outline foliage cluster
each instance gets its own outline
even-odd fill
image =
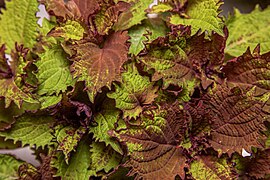
[[[31,145],[41,164],[37,167],[8,155],[0,155],[0,179],[63,179],[67,180],[106,179],[164,179],[168,180],[181,179],[267,179],[270,174],[270,54],[270,7],[262,11],[259,7],[249,14],[242,14],[237,10],[227,18],[220,16],[222,0],[168,0],[148,8],[153,0],[39,0],[13,0],[5,2],[5,7],[1,8],[0,23],[0,148],[13,148]],[[44,4],[51,20],[44,19],[41,27],[37,25],[38,4]],[[252,154],[248,157],[240,156],[243,149]]]

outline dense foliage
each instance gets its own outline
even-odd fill
[[[220,16],[222,0],[171,0],[149,7],[153,0],[39,0],[10,0],[1,5],[0,28],[0,148],[13,148],[31,145],[41,165],[37,167],[8,155],[0,155],[0,179],[48,179],[83,180],[101,178],[116,179],[160,179],[164,180],[183,179],[267,179],[270,174],[270,54],[270,7],[262,11],[259,7],[249,14],[242,14],[237,10],[227,18]],[[51,20],[43,19],[42,27],[37,24],[38,4],[44,4]],[[252,155],[245,157],[241,156],[243,149]]]

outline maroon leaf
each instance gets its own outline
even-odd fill
[[[126,144],[128,148],[130,159],[126,162],[125,166],[132,168],[129,174],[131,176],[137,174],[136,179],[163,179],[174,180],[175,176],[180,175],[183,179],[185,175],[184,168],[186,159],[181,148],[179,146],[184,137],[187,126],[187,115],[184,111],[179,109],[179,103],[175,103],[172,105],[165,104],[154,109],[153,107],[145,111],[141,118],[141,124],[136,126],[131,126],[126,129],[120,130],[116,135],[120,141]]]
[[[11,78],[13,74],[12,75],[12,71],[10,67],[7,62],[7,58],[5,56],[5,49],[6,51],[5,45],[2,45],[0,49],[0,79],[4,79]]]
[[[269,92],[270,88],[269,82],[270,80],[269,72],[270,73],[269,67],[270,57],[270,53],[265,53],[267,54],[260,55],[260,46],[257,46],[254,50],[254,51],[255,52],[251,53],[249,48],[242,56],[231,60],[224,66],[222,70],[225,74],[228,82],[234,85],[234,86],[238,86],[246,88],[256,87],[256,95],[260,95],[266,92]]]
[[[270,116],[262,112],[262,104],[248,96],[246,91],[237,87],[233,88],[230,88],[225,84],[217,86],[213,93],[207,95],[208,106],[209,112],[212,118],[211,127],[212,128],[210,142],[214,149],[222,153],[228,153],[230,156],[233,152],[237,152],[241,154],[243,148],[248,151],[250,151],[252,146],[257,147],[263,147],[259,140],[265,138],[260,132],[265,129],[264,121]]]
[[[95,96],[97,92],[101,92],[101,87],[106,86],[110,88],[112,81],[120,80],[120,70],[124,62],[127,61],[127,52],[128,52],[126,44],[128,37],[126,32],[117,32],[108,37],[104,44],[103,48],[101,48],[97,45],[85,40],[80,41],[76,42],[76,44],[71,46],[71,50],[75,50],[76,54],[73,56],[74,62],[72,66],[73,75],[81,81],[85,81],[86,86],[89,93],[90,100],[93,102]]]

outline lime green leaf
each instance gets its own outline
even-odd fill
[[[145,43],[149,43],[154,40],[158,38],[158,37],[162,37],[166,35],[166,31],[167,31],[165,24],[161,21],[146,20],[142,25],[139,25],[134,27],[129,30],[128,35],[132,38],[130,39],[131,45],[128,52],[131,54],[138,55],[144,48],[145,47]]]
[[[62,37],[66,40],[70,40],[68,39],[75,40],[79,40],[83,38],[84,30],[84,29],[80,23],[76,21],[68,20],[67,21],[67,22],[61,26],[59,27],[57,27],[48,34],[55,37]]]
[[[118,20],[114,26],[115,31],[124,30],[128,29],[133,26],[139,24],[145,19],[147,18],[146,13],[146,11],[148,7],[153,1],[154,0],[136,0],[129,9],[121,14],[120,15]]]
[[[61,153],[57,153],[51,163],[52,167],[56,168],[57,170],[56,176],[60,176],[62,179],[69,180],[86,180],[90,178],[90,176],[96,175],[95,171],[89,169],[91,162],[91,158],[90,145],[84,140],[82,140],[79,144],[76,150],[76,151],[71,157],[68,165],[66,164],[64,155]]]
[[[0,136],[3,136],[7,138],[5,139],[11,139],[15,141],[21,141],[23,146],[24,145],[29,144],[30,146],[35,145],[38,147],[44,147],[47,145],[51,144],[51,141],[53,137],[50,132],[51,131],[51,127],[50,126],[54,123],[54,119],[52,117],[48,116],[35,115],[31,114],[27,114],[18,118],[12,128],[7,131],[3,132],[0,132]]]
[[[249,46],[253,50],[260,42],[261,48],[261,53],[265,53],[269,51],[270,47],[270,27],[269,25],[270,21],[269,16],[270,18],[270,8],[260,11],[258,5],[254,11],[248,14],[240,14],[239,10],[235,9],[235,15],[230,17],[229,18],[226,23],[227,27],[228,27],[229,35],[227,40],[225,52],[232,56],[239,56],[243,54]]]
[[[116,107],[122,110],[124,118],[135,118],[139,116],[142,111],[142,106],[145,105],[151,104],[154,99],[157,95],[156,94],[157,88],[153,86],[153,82],[150,82],[149,77],[143,76],[140,75],[135,65],[133,64],[129,64],[126,68],[126,72],[122,73],[122,83],[119,85],[115,84],[115,92],[108,93],[107,96],[110,98],[115,99],[116,103]]]
[[[221,35],[223,35],[223,29],[224,23],[223,23],[221,18],[218,16],[220,12],[219,8],[223,3],[222,1],[218,0],[189,0],[188,2],[188,6],[186,12],[188,18],[182,18],[177,14],[171,16],[170,23],[173,24],[177,25],[181,24],[184,25],[191,26],[192,30],[191,36],[197,33],[197,31],[201,29],[202,32],[207,31],[211,36],[212,32],[212,31],[216,32]]]
[[[65,160],[67,164],[70,157],[70,153],[76,149],[78,143],[81,139],[85,132],[85,129],[82,127],[76,129],[70,126],[63,127],[59,126],[56,129],[55,135],[58,143],[59,145],[57,149],[58,150],[63,151],[63,152],[65,156]]]
[[[152,7],[151,12],[152,13],[157,13],[166,12],[172,10],[173,10],[173,8],[170,4],[160,3],[159,4]]]
[[[44,94],[51,95],[55,93],[58,94],[62,91],[63,92],[66,90],[68,86],[73,86],[75,82],[72,77],[69,67],[69,62],[64,51],[60,45],[55,44],[50,47],[45,47],[45,51],[44,53],[40,55],[40,60],[36,62],[36,66],[38,67],[38,71],[36,75],[37,78],[39,82],[38,94],[42,95]]]
[[[4,180],[8,180],[19,179],[18,168],[25,162],[16,159],[16,158],[10,155],[8,155],[0,154],[0,165],[1,163],[0,170],[0,178]]]
[[[91,169],[95,171],[96,172],[103,170],[107,173],[112,169],[116,167],[120,162],[122,157],[109,146],[107,146],[103,143],[101,143],[93,142],[91,146],[91,161],[92,159],[91,165]]]
[[[92,132],[96,140],[100,141],[101,142],[105,142],[106,146],[109,145],[116,151],[120,153],[121,154],[123,154],[123,152],[118,142],[108,135],[108,131],[114,129],[114,125],[117,121],[119,116],[119,110],[118,110],[111,105],[108,105],[107,108],[105,108],[100,112],[94,115],[94,120],[99,124],[95,127],[91,127],[90,130],[90,132]]]
[[[32,48],[36,42],[38,25],[37,22],[38,19],[35,15],[38,10],[38,4],[37,0],[14,0],[10,1],[6,1],[6,9],[8,10],[2,10],[2,14],[3,13],[0,17],[0,44],[6,44],[8,49],[8,53],[10,50],[14,48],[15,42],[19,43],[20,44],[24,44],[24,46],[28,48]]]
[[[200,156],[197,161],[194,161],[191,163],[190,170],[191,173],[193,178],[197,180],[206,180],[204,179],[212,180],[223,179],[230,180],[235,179],[235,178],[230,170],[230,167],[226,160],[226,158],[217,158],[210,156]]]
[[[39,98],[40,104],[41,102],[41,108],[39,109],[45,109],[49,107],[53,106],[60,102],[62,98],[62,94],[57,95],[59,96],[54,95],[50,96],[43,96]]]

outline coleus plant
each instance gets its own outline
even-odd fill
[[[30,145],[41,165],[37,167],[9,155],[0,155],[0,179],[63,179],[67,180],[106,179],[226,179],[269,179],[270,169],[270,125],[269,120],[270,106],[270,51],[270,9],[260,10],[259,6],[250,14],[242,14],[237,10],[227,18],[220,16],[220,8],[223,2],[219,0],[169,0],[149,7],[153,0],[39,0],[12,0],[1,3],[0,26],[0,148],[15,148]],[[38,4],[43,4],[50,15],[50,20],[44,19],[41,27],[37,25]],[[243,149],[252,155],[246,157],[241,156]]]

